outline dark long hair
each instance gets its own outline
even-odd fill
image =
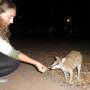
[[[5,11],[6,9],[10,9],[11,8],[16,9],[16,6],[12,0],[0,0],[0,13],[6,12]]]

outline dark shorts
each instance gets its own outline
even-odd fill
[[[0,54],[0,77],[3,76],[7,75],[11,73],[17,69],[20,63],[18,60],[15,60],[1,53]]]

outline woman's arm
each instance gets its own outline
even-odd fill
[[[47,70],[46,66],[45,66],[39,62],[33,59],[21,52],[13,48],[9,43],[4,40],[0,38],[0,52],[1,52],[6,55],[20,61],[24,62],[35,65],[40,72],[45,72]]]
[[[45,66],[39,62],[33,59],[22,53],[20,53],[18,57],[19,60],[24,62],[29,63],[35,65],[40,72],[45,72],[47,70],[46,66]]]

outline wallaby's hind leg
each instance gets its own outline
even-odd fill
[[[72,80],[73,78],[73,70],[70,70],[70,77],[69,84],[73,84]]]
[[[80,63],[77,67],[78,73],[78,81],[80,81],[80,73],[81,69],[81,65]]]

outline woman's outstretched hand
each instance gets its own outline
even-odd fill
[[[43,73],[47,71],[47,67],[42,64],[38,62],[37,61],[36,66],[38,70],[39,71]]]

